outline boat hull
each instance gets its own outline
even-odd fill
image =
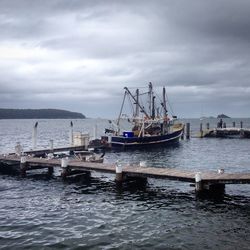
[[[116,136],[112,136],[111,141],[111,147],[114,148],[128,149],[131,148],[140,148],[153,146],[154,147],[158,145],[160,146],[163,145],[170,145],[174,144],[179,141],[179,139],[184,131],[181,129],[171,133],[163,135],[150,136],[138,137],[130,137]]]

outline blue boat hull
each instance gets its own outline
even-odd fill
[[[114,148],[128,149],[129,148],[138,148],[150,146],[154,146],[154,147],[158,145],[173,144],[179,141],[179,139],[181,136],[183,132],[183,130],[182,129],[171,133],[163,135],[150,136],[138,137],[130,137],[116,136],[112,136],[111,141],[111,147]]]

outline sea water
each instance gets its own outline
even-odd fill
[[[51,178],[34,172],[25,178],[0,174],[0,249],[250,249],[250,185],[226,185],[225,194],[221,197],[200,198],[196,196],[194,189],[189,184],[175,181],[148,179],[148,184],[125,183],[122,187],[118,187],[114,181],[114,175],[94,173],[90,179],[83,179],[78,181],[64,182],[58,178]],[[218,123],[217,119],[202,120],[196,119],[184,119],[183,122],[190,122],[193,137],[189,140],[183,140],[176,146],[147,150],[105,153],[105,163],[114,162],[119,159],[120,164],[141,164],[145,166],[164,167],[194,171],[216,171],[223,168],[227,172],[249,172],[250,164],[250,139],[237,139],[195,138],[199,130],[200,122],[205,127],[208,121],[213,128]],[[32,147],[32,132],[34,124],[38,121],[38,129],[37,148],[49,148],[51,138],[55,147],[69,145],[70,120],[43,120],[0,120],[0,153],[14,152],[15,143],[20,142],[25,151]],[[97,132],[98,136],[104,133],[104,128],[110,126],[106,119],[85,119],[83,120],[72,120],[74,131],[89,132],[93,137],[93,129],[97,123]],[[242,120],[244,127],[250,127],[249,119],[226,119],[227,126],[231,126],[234,120],[239,127]]]

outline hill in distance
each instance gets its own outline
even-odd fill
[[[230,117],[224,114],[220,114],[216,117],[219,118],[230,118]]]
[[[63,110],[55,109],[0,109],[0,119],[75,119],[79,118],[82,119],[87,118],[82,114],[80,113]]]

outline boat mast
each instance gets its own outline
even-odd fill
[[[153,96],[152,84],[153,83],[149,82],[149,93],[148,91],[149,97],[149,113],[152,119],[152,94]]]
[[[163,88],[163,102],[161,104],[163,108],[164,115],[163,116],[164,120],[163,125],[163,132],[162,130],[163,134],[164,134],[168,132],[168,124],[167,113],[166,98],[166,91],[164,86]]]
[[[151,116],[154,121],[155,118],[155,98],[157,97],[153,96],[152,103],[152,116]]]
[[[132,98],[139,107],[141,109],[141,113],[142,111],[146,116],[147,117],[149,118],[149,116],[145,110],[136,99],[132,94],[127,87],[124,87],[124,88],[126,91]]]
[[[139,116],[139,104],[138,106],[139,100],[139,89],[136,89],[136,100],[135,105],[136,103],[135,117],[138,118]]]
[[[167,113],[166,100],[166,91],[164,86],[163,88],[163,101],[162,105],[164,110],[164,117],[167,117]]]

